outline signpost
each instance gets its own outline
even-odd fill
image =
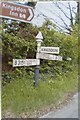
[[[40,61],[37,59],[13,59],[13,67],[25,66],[29,66],[40,65]]]
[[[13,67],[28,66],[36,66],[35,69],[34,80],[34,84],[36,88],[38,86],[39,74],[40,63],[40,59],[53,60],[62,61],[62,56],[57,55],[59,56],[56,55],[48,54],[49,53],[59,54],[59,47],[41,47],[41,42],[44,42],[42,41],[43,37],[41,32],[40,31],[36,37],[37,41],[36,39],[37,44],[37,48],[36,59],[13,59]]]
[[[33,8],[31,7],[19,4],[17,4],[9,2],[0,2],[0,17],[7,18],[15,20],[18,20],[24,22],[31,22],[32,18],[33,20],[34,15]]]
[[[54,60],[62,61],[62,56],[53,55],[49,54],[41,53],[37,53],[36,57],[37,55],[37,58],[41,59]]]
[[[50,53],[59,54],[59,47],[41,47],[40,50],[40,52],[45,53]]]
[[[36,59],[40,61],[41,60],[37,57],[37,53],[38,54],[41,47],[41,42],[44,42],[42,41],[43,37],[41,32],[39,32],[36,37],[37,41],[36,39],[37,44],[37,48]],[[38,85],[39,75],[39,70],[40,66],[38,65],[36,65],[35,69],[34,82],[35,87],[39,86]]]

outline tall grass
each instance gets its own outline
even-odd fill
[[[47,79],[45,81],[41,80],[40,79],[39,84],[37,88],[36,89],[33,85],[33,81],[32,77],[23,78],[19,79],[18,78],[13,81],[9,84],[6,85],[2,90],[2,113],[6,118],[6,111],[10,110],[16,116],[18,116],[23,113],[30,115],[31,114],[35,111],[37,111],[48,106],[52,104],[55,105],[55,104],[58,100],[62,99],[65,94],[65,93],[69,92],[73,92],[77,90],[77,86],[78,82],[77,77],[77,71],[75,70],[71,72],[66,74],[60,75],[55,79],[56,78],[50,78],[50,76],[47,76]]]

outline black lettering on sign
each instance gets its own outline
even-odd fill
[[[15,60],[15,65],[17,65],[17,60]]]

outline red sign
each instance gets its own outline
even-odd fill
[[[9,2],[0,2],[0,17],[9,18],[9,19],[18,20],[24,22],[31,22],[32,18],[33,20],[34,15],[33,8],[31,7],[19,4],[17,4]]]

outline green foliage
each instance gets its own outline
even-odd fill
[[[34,114],[35,111],[44,108],[49,105],[54,104],[55,104],[57,100],[61,98],[65,93],[69,92],[73,92],[76,90],[77,86],[77,71],[76,66],[77,68],[78,48],[78,37],[77,35],[78,27],[77,23],[73,28],[73,32],[69,35],[62,33],[50,28],[50,27],[55,25],[48,21],[47,23],[45,22],[41,28],[37,28],[35,25],[35,27],[30,24],[22,23],[20,23],[12,21],[12,23],[8,24],[7,21],[3,20],[3,28],[1,32],[2,38],[2,57],[3,61],[2,70],[2,79],[3,79],[2,83],[4,87],[2,89],[2,105],[3,117],[6,116],[6,111],[11,110],[12,113],[15,113],[15,117],[17,113],[18,115],[16,116],[23,117],[21,116],[25,117],[21,114],[26,114],[27,118]],[[12,65],[12,60],[18,58],[16,59],[23,58],[36,58],[36,51],[37,45],[35,37],[40,29],[43,35],[43,41],[42,46],[60,47],[60,51],[59,55],[63,56],[63,61],[57,61],[41,60],[40,67],[39,85],[38,88],[34,88],[33,84],[34,76],[34,67],[25,67],[13,68]],[[71,61],[66,60],[69,56],[71,59]],[[10,83],[11,84],[6,84],[6,83]]]
[[[16,26],[19,30],[15,31],[15,27],[16,22],[15,24],[10,24],[13,25],[14,25],[13,29],[11,28],[8,29],[8,27],[5,33],[3,30],[2,35],[2,39],[3,47],[2,45],[3,49],[3,56],[4,60],[6,57],[7,64],[10,60],[11,62],[13,58],[22,58],[26,57],[30,56],[28,57],[33,57],[34,59],[35,53],[35,49],[36,43],[34,38],[34,34],[36,34],[36,31],[34,30],[35,28],[31,26],[27,25],[26,26],[24,29],[24,23],[22,27],[22,25]],[[30,35],[29,33],[29,29],[31,30]],[[27,29],[28,26],[28,31]]]
[[[59,32],[53,29],[50,29],[56,27],[53,23],[49,21],[45,22],[41,28],[37,28],[36,26],[32,26],[31,24],[28,24],[20,22],[20,23],[12,21],[11,23],[8,23],[7,20],[4,19],[2,24],[3,26],[3,28],[1,33],[2,37],[2,52],[3,64],[6,63],[10,70],[15,71],[20,74],[23,75],[23,71],[29,73],[30,70],[30,74],[33,74],[34,71],[33,68],[28,67],[24,68],[18,68],[16,69],[12,68],[12,60],[15,59],[20,59],[28,58],[28,59],[32,58],[32,59],[36,58],[36,53],[37,45],[35,37],[40,29],[41,33],[42,31],[43,37],[43,41],[42,46],[60,47],[60,51],[59,56],[60,54],[63,58],[63,60],[61,61],[55,61],[45,60],[41,60],[40,68],[40,72],[46,73],[44,72],[48,71],[54,75],[62,74],[68,71],[70,71],[72,70],[72,66],[76,66],[77,65],[78,51],[78,38],[77,34],[78,30],[78,26],[77,24],[73,27],[73,31],[71,34],[71,35]],[[5,70],[5,66],[3,69],[4,73],[3,75],[4,77],[7,71],[8,74],[8,70]],[[71,58],[71,61],[68,61],[67,58]],[[13,75],[16,76],[16,75],[17,74]],[[6,77],[5,78],[6,80]]]
[[[77,64],[78,52],[78,38],[77,34],[78,30],[78,25],[74,26],[73,31],[71,35],[66,35],[68,34],[61,33],[49,28],[48,26],[52,24],[51,23],[47,24],[48,23],[44,23],[44,24],[40,29],[43,34],[44,38],[42,45],[43,46],[59,47],[60,49],[60,51],[59,56],[60,54],[63,58],[63,60],[61,61],[47,61],[46,64],[45,63],[45,60],[43,60],[43,64],[45,64],[45,65],[43,66],[47,66],[44,68],[49,68],[54,70],[58,73],[60,73],[60,72],[62,68],[62,72],[73,70],[72,69],[71,65],[72,66]],[[71,59],[71,61],[68,61],[67,58],[70,57]]]
[[[67,94],[65,93],[74,93],[77,89],[78,82],[77,79],[77,73],[78,75],[76,68],[74,71],[67,73],[64,75],[60,75],[56,78],[58,79],[52,78],[50,78],[49,74],[48,74],[47,78],[45,74],[46,80],[45,82],[43,79],[39,81],[39,86],[36,88],[33,87],[33,81],[32,76],[27,76],[27,78],[23,77],[22,78],[18,78],[13,81],[9,84],[7,84],[3,90],[2,88],[2,116],[5,117],[10,117],[6,115],[8,114],[6,113],[10,112],[10,115],[15,115],[12,117],[20,117],[24,118],[24,116],[29,117],[37,115],[39,112],[40,114],[40,110],[43,110],[48,107],[49,109],[52,104],[52,109],[58,101],[59,99],[59,101],[65,97],[63,96]]]

